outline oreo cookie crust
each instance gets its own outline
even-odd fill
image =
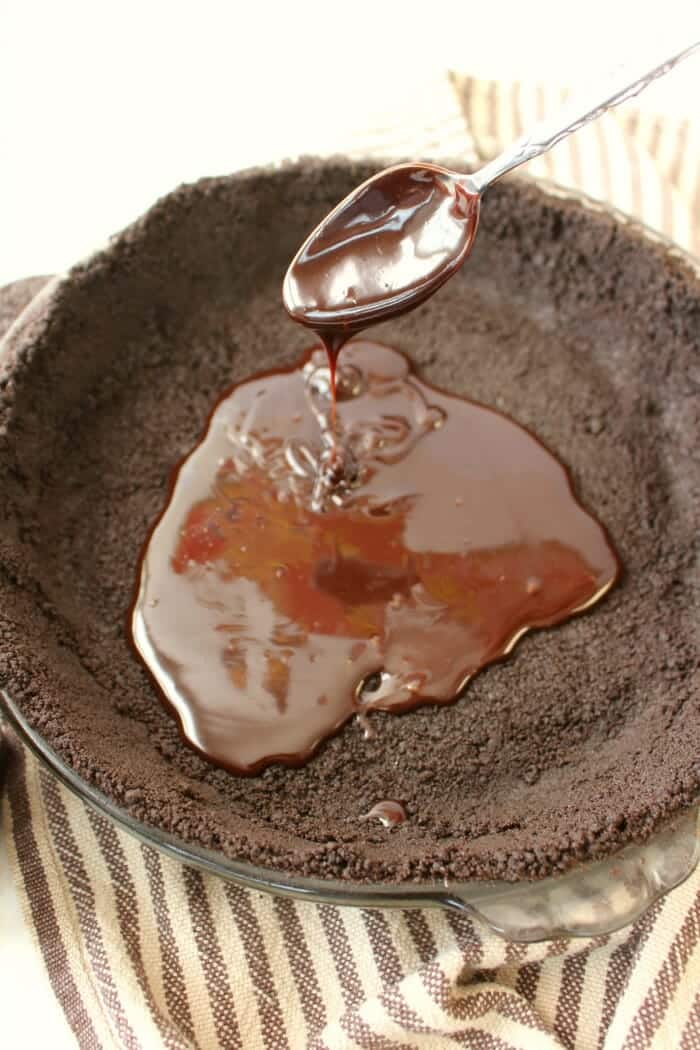
[[[210,765],[185,746],[128,643],[126,625],[141,545],[165,498],[170,471],[195,442],[220,391],[254,372],[294,361],[311,340],[284,315],[279,295],[284,269],[301,239],[334,203],[374,170],[367,165],[310,161],[272,171],[253,171],[180,188],[41,298],[4,344],[0,368],[0,680],[25,716],[63,760],[135,818],[226,855],[297,874],[379,883],[433,879],[538,878],[645,838],[696,799],[700,782],[700,587],[697,563],[700,514],[700,280],[685,263],[626,223],[525,182],[510,180],[488,193],[472,258],[427,306],[376,331],[377,337],[407,352],[428,382],[498,407],[532,430],[569,468],[580,499],[607,527],[625,568],[623,578],[601,604],[559,628],[527,636],[508,659],[477,676],[459,702],[400,715],[372,714],[373,739],[351,721],[300,770],[275,766],[255,777],[238,777]],[[405,799],[409,820],[393,831],[359,818],[387,797]]]

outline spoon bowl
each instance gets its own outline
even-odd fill
[[[320,224],[304,242],[287,271],[283,287],[284,305],[293,319],[317,331],[333,357],[352,334],[421,305],[459,269],[471,250],[478,224],[481,197],[485,190],[509,171],[543,153],[614,106],[634,96],[700,47],[696,41],[640,74],[625,67],[568,104],[553,117],[543,120],[473,175],[464,175],[430,163],[401,164],[382,171],[349,194]]]
[[[283,287],[284,305],[293,319],[340,343],[356,331],[419,305],[430,296],[461,266],[470,251],[477,230],[481,195],[467,188],[465,177],[442,166],[412,162],[387,168],[360,185],[327,216],[301,246],[287,272]]]

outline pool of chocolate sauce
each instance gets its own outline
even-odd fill
[[[432,388],[415,375],[403,354],[360,338],[345,346],[341,357],[337,433],[330,435],[331,395],[329,367],[323,351],[309,352],[297,367],[247,379],[218,403],[204,438],[179,469],[169,501],[146,546],[131,626],[136,647],[181,725],[184,737],[209,758],[239,772],[252,772],[275,760],[298,765],[352,715],[373,710],[406,711],[423,703],[452,701],[476,672],[508,651],[527,628],[549,626],[588,606],[608,590],[617,576],[617,561],[601,527],[575,500],[566,471],[535,437],[498,412]],[[322,456],[334,438],[346,457],[344,476],[325,493],[318,493]]]

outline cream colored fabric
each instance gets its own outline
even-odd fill
[[[255,893],[185,867],[144,845],[89,809],[15,745],[2,812],[3,834],[9,836],[13,867],[54,991],[81,1048],[309,1048],[419,1048],[480,1047],[496,1050],[691,1048],[700,1046],[700,870],[627,931],[588,940],[559,940],[531,946],[508,944],[471,919],[438,911],[380,911],[320,906]]]
[[[484,1048],[488,1050],[700,1048],[700,871],[627,930],[594,940],[562,940],[531,946],[508,944],[469,918],[434,910],[405,912],[345,909],[265,896],[186,868],[143,845],[88,809],[50,776],[16,742],[6,771],[1,833],[7,837],[15,879],[53,990],[80,1048],[344,1048]],[[699,129],[625,109],[571,139],[530,168],[566,184],[578,186],[637,215],[692,250],[700,248]],[[380,130],[349,146],[352,154],[462,156],[475,163],[491,154],[561,95],[536,86],[490,84],[456,76],[439,125]]]
[[[581,190],[643,221],[695,255],[700,255],[700,122],[659,115],[643,106],[643,95],[638,109],[629,104],[616,108],[559,144],[556,148],[525,165],[523,170]],[[570,95],[565,89],[549,84],[519,84],[505,85],[453,74],[452,78],[479,162],[494,157],[501,147],[528,130],[546,114],[552,114]]]

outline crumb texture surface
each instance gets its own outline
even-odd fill
[[[338,162],[304,162],[286,169],[205,181],[177,190],[44,297],[5,342],[0,370],[0,682],[50,746],[84,778],[137,818],[205,847],[289,872],[378,883],[410,879],[537,878],[641,839],[696,798],[700,784],[700,587],[698,569],[700,506],[700,279],[632,228],[522,182],[509,181],[489,193],[471,261],[425,307],[376,331],[376,337],[407,352],[427,381],[498,407],[532,430],[569,467],[580,500],[606,525],[624,566],[624,578],[597,608],[556,629],[526,636],[509,659],[480,674],[457,704],[398,715],[371,714],[372,739],[353,720],[302,769],[275,767],[243,779],[211,766],[185,746],[127,641],[126,624],[142,541],[166,498],[170,469],[196,442],[220,391],[254,372],[294,361],[311,340],[285,317],[279,292],[286,264],[309,229],[372,168]],[[408,820],[393,830],[359,818],[383,799],[404,799]],[[0,324],[4,328],[40,282],[19,282],[1,295]]]

